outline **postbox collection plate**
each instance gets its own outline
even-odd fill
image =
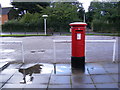
[[[81,40],[81,33],[77,33],[77,40]]]

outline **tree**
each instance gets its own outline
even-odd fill
[[[83,21],[84,17],[85,11],[83,7],[82,3],[78,2],[80,1],[76,1],[71,3],[71,4],[77,7],[77,10],[79,18]]]
[[[8,16],[9,20],[16,19],[18,18],[19,14],[19,13],[16,9],[12,8],[11,9],[8,14]]]
[[[47,14],[49,16],[48,19],[49,27],[53,27],[56,31],[61,30],[61,31],[64,30],[68,30],[69,26],[69,23],[72,22],[77,21],[81,21],[81,19],[79,17],[78,8],[76,7],[77,6],[70,3],[60,2],[57,3],[54,3],[50,6],[52,7],[47,7],[47,8],[42,10],[42,14]]]
[[[19,12],[19,15],[22,15],[28,12],[32,14],[37,13],[41,13],[41,11],[44,7],[45,8],[51,4],[48,2],[13,2],[10,4],[12,4],[14,8],[13,8],[15,12],[16,9],[16,12]]]
[[[111,31],[114,30],[116,30],[116,26],[117,28],[116,24],[119,22],[117,22],[119,15],[118,17],[118,12],[117,8],[118,6],[118,2],[109,2],[103,1],[105,2],[91,2],[91,3],[88,10],[87,15],[87,22],[91,24],[90,25],[92,24],[93,26],[97,25],[98,22],[99,24],[100,25],[96,26],[96,28],[100,27],[98,28],[102,30],[108,29],[107,28],[111,27]],[[102,27],[106,27],[103,29],[102,28]]]
[[[107,18],[117,14],[117,10],[116,12],[117,8],[116,10],[117,4],[117,2],[91,2],[90,6],[88,12],[89,10],[89,14],[93,15],[91,17],[95,18],[93,19],[99,19],[97,20],[104,19],[104,21],[107,21],[109,19]]]
[[[72,22],[76,22],[83,21],[83,17],[84,11],[82,4],[78,2],[54,2],[52,3],[48,6],[47,6],[44,8],[37,4],[36,4],[38,8],[40,11],[37,12],[37,11],[37,9],[34,9],[32,6],[30,7],[25,6],[26,3],[22,3],[23,4],[25,5],[20,5],[21,3],[17,3],[18,5],[14,4],[17,5],[14,7],[19,8],[15,10],[18,11],[25,13],[24,12],[24,10],[27,10],[27,13],[22,15],[19,19],[18,19],[15,21],[19,23],[17,24],[20,28],[19,29],[23,28],[26,32],[26,30],[33,31],[38,30],[42,31],[43,29],[43,24],[44,24],[43,20],[42,15],[46,14],[48,15],[47,22],[47,29],[62,32],[62,31],[64,32],[68,31],[69,33],[69,28],[70,28],[69,24]],[[11,23],[11,27],[13,25],[14,27],[13,23]],[[29,9],[29,8],[33,10],[31,11]],[[16,25],[15,29],[17,27]],[[21,24],[20,26],[18,25]],[[35,12],[34,10],[35,10],[36,10]]]

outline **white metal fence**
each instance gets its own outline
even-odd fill
[[[116,40],[85,40],[86,43],[113,43],[113,49],[112,58],[112,62],[115,62],[115,56],[116,52],[115,54],[116,50]],[[54,63],[56,63],[56,58],[57,60],[56,53],[56,43],[71,43],[71,40],[53,40],[54,45],[53,43],[54,48],[53,46],[54,50],[53,53],[54,51]]]
[[[24,63],[24,50],[23,50],[23,42],[22,41],[1,41],[0,44],[2,48],[1,48],[1,52],[4,52],[5,53],[6,52],[7,53],[7,52],[10,52],[11,55],[11,52],[14,52],[14,49],[16,49],[16,50],[19,49],[21,52],[22,61]],[[7,49],[4,49],[3,47],[5,47],[6,46]],[[1,57],[5,58],[2,55]],[[10,49],[12,47],[12,49]],[[16,47],[15,46],[16,45]],[[19,46],[18,46],[19,45]],[[19,48],[18,47],[19,47]]]

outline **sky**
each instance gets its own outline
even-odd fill
[[[88,11],[88,7],[89,7],[91,1],[94,1],[92,0],[79,0],[79,2],[83,3],[83,7],[84,7],[86,13]]]
[[[90,2],[93,0],[79,0],[82,4],[83,2],[83,6],[86,12],[87,12],[88,6],[89,8]],[[4,7],[11,7],[10,2],[10,0],[0,0],[1,6]]]

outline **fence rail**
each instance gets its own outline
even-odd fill
[[[114,43],[113,47],[113,51],[112,62],[115,62],[115,58],[116,44],[116,40],[85,40],[86,43]],[[54,46],[53,45],[54,51],[54,63],[56,63],[56,43],[71,43],[71,40],[53,40]]]

